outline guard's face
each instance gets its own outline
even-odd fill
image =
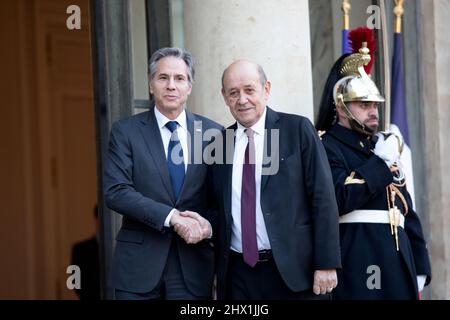
[[[245,61],[241,61],[230,66],[225,73],[222,92],[225,102],[228,106],[234,118],[241,124],[246,127],[250,127],[256,123],[261,117],[267,104],[270,92],[270,82],[267,81],[263,86],[260,81],[260,77],[255,65]]]
[[[161,113],[169,117],[169,115],[176,116],[182,112],[184,105],[191,91],[191,85],[188,79],[188,68],[186,64],[182,59],[174,57],[165,57],[158,61],[156,73],[150,83],[150,93],[154,95],[156,105]]]
[[[357,119],[363,124],[375,132],[378,130],[379,122],[379,114],[378,110],[379,104],[378,102],[349,102],[347,105],[350,111],[354,116]]]

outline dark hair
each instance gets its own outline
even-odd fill
[[[319,113],[315,125],[316,129],[319,130],[326,131],[330,129],[333,124],[336,114],[334,102],[333,93],[334,86],[341,77],[339,74],[339,70],[341,66],[342,62],[349,54],[344,54],[336,61],[331,69],[324,87],[319,108]]]
[[[148,64],[149,80],[151,81],[154,77],[156,73],[157,65],[158,61],[166,57],[174,57],[182,59],[186,64],[188,68],[188,80],[191,85],[193,84],[194,80],[195,71],[194,66],[194,59],[190,53],[182,49],[174,47],[166,47],[160,49],[153,53],[150,59]]]

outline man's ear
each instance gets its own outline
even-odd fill
[[[344,113],[342,104],[341,103],[337,103],[335,108],[336,110],[337,117],[340,118],[344,117],[345,113]]]
[[[269,98],[270,94],[271,87],[271,83],[270,81],[266,81],[265,85],[264,86],[264,90],[266,101]]]

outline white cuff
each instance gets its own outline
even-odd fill
[[[427,276],[425,275],[417,275],[417,277],[418,291],[421,292],[424,288],[424,287],[426,280]]]
[[[170,227],[170,221],[172,216],[175,212],[177,209],[175,208],[173,209],[172,209],[165,220],[164,225],[166,227]]]

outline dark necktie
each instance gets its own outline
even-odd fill
[[[178,199],[184,180],[185,176],[185,168],[183,154],[183,150],[176,131],[178,123],[175,121],[170,121],[166,123],[166,127],[170,130],[172,134],[169,142],[168,149],[168,153],[167,160],[168,168],[171,180],[172,188],[175,198]]]
[[[242,186],[241,195],[241,232],[243,256],[245,262],[252,267],[254,267],[258,260],[258,252],[256,230],[256,191],[255,168],[255,152],[254,133],[252,129],[246,129],[246,133],[248,137],[248,143],[245,152],[245,160],[243,166]]]

